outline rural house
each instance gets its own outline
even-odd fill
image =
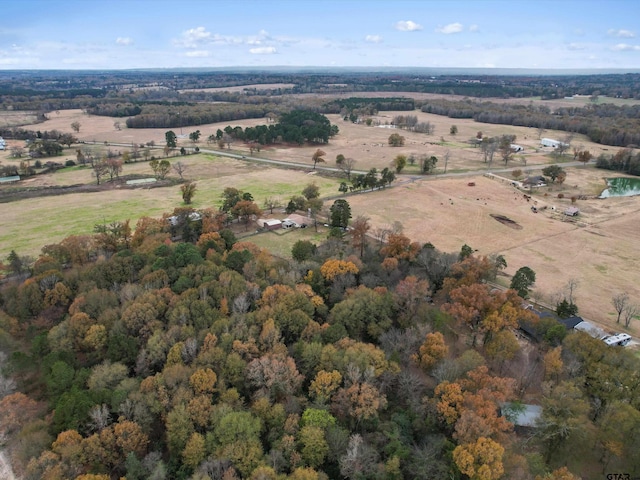
[[[547,185],[546,180],[546,178],[542,176],[532,176],[525,179],[524,179],[522,183],[524,186],[533,187],[542,187]]]

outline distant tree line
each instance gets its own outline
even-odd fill
[[[640,105],[626,106],[616,106],[611,104],[599,105],[591,105],[581,108],[559,108],[552,112],[547,106],[515,105],[500,104],[489,102],[477,102],[469,100],[455,101],[443,100],[430,100],[421,106],[421,111],[456,118],[471,118],[478,122],[560,130],[587,135],[589,139],[597,143],[615,146],[625,146],[640,144]]]
[[[640,176],[640,152],[635,152],[631,149],[623,149],[612,155],[601,154],[596,161],[596,167],[598,168],[616,171],[631,175]]]
[[[20,128],[10,127],[0,128],[0,136],[7,139],[26,140],[35,140],[37,139],[47,141],[55,141],[68,146],[77,142],[77,138],[70,134],[57,131],[58,130],[42,131],[34,131]]]
[[[126,124],[128,128],[178,128],[182,126],[198,125],[251,118],[261,118],[274,109],[274,106],[269,104],[259,105],[219,104],[198,104],[186,108],[180,107],[180,112],[172,111],[163,106],[145,106],[141,114],[127,119]]]
[[[420,133],[433,134],[435,130],[435,126],[430,122],[418,122],[418,119],[416,115],[400,115],[393,118],[391,124],[399,128]]]
[[[369,115],[374,115],[380,111],[411,111],[415,109],[415,102],[413,98],[397,97],[381,98],[352,97],[344,99],[338,99],[330,102],[325,105],[326,113],[339,113],[343,114],[346,112],[360,111]]]
[[[224,131],[218,130],[216,140],[222,140],[224,133],[234,138],[248,142],[256,142],[262,145],[280,142],[304,144],[305,142],[314,143],[328,143],[330,137],[338,134],[338,127],[331,124],[326,116],[312,111],[304,110],[294,110],[294,111],[281,115],[278,123],[269,125],[260,125],[243,129],[239,127],[232,128],[231,126],[226,127]]]

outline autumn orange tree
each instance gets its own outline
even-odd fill
[[[337,277],[348,274],[356,275],[359,271],[358,267],[353,262],[336,259],[327,259],[320,269],[321,274],[326,280],[330,282],[334,281]]]
[[[454,428],[454,437],[461,443],[472,443],[481,437],[495,437],[512,429],[512,424],[499,414],[500,405],[513,398],[515,383],[514,379],[491,376],[486,366],[480,366],[466,374],[464,378],[456,382],[443,381],[435,388],[436,409],[445,423]]]
[[[417,242],[413,242],[406,236],[400,233],[390,233],[388,236],[386,245],[382,247],[380,251],[381,255],[388,257],[395,258],[399,260],[414,260],[421,247]]]
[[[498,480],[504,475],[504,467],[502,461],[505,449],[500,444],[488,438],[481,437],[475,442],[457,446],[453,452],[453,459],[460,472],[467,476],[472,480]]]
[[[423,343],[420,347],[418,354],[414,354],[412,358],[421,368],[427,371],[431,369],[436,363],[447,355],[448,349],[443,336],[440,332],[436,332],[427,334]]]

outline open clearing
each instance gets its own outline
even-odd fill
[[[555,198],[558,192],[594,195],[594,185],[598,183],[604,189],[604,181],[597,182],[598,177],[613,176],[604,171],[579,167],[570,169],[567,180],[568,186],[554,186],[550,196],[544,197],[544,187],[528,202],[523,194],[507,184],[481,176],[455,179],[427,179],[405,184],[389,190],[348,196],[354,215],[370,216],[374,228],[400,221],[407,236],[416,241],[431,242],[442,251],[458,251],[466,243],[481,254],[503,254],[508,262],[507,274],[513,274],[521,266],[528,266],[536,272],[536,287],[532,299],[554,304],[570,278],[578,280],[579,286],[575,295],[581,314],[588,318],[611,326],[615,318],[610,296],[626,290],[633,299],[640,299],[640,276],[635,239],[640,221],[640,197],[579,200],[576,204],[582,211],[575,223],[560,213],[571,204],[571,200]],[[523,228],[515,229],[496,221],[491,214],[506,216]],[[534,200],[539,208],[547,205],[548,209],[536,214],[530,210]],[[475,183],[474,187],[467,186],[470,179]]]
[[[355,159],[357,170],[387,167],[397,154],[434,155],[439,158],[437,177],[411,179],[418,167],[408,165],[395,188],[347,197],[355,216],[361,214],[370,217],[374,229],[400,221],[404,226],[406,235],[417,241],[430,241],[442,251],[458,251],[465,242],[481,254],[502,253],[507,258],[509,275],[525,264],[537,273],[537,281],[533,299],[553,304],[569,279],[578,279],[576,299],[581,315],[615,329],[615,318],[610,299],[613,294],[626,290],[635,302],[640,302],[640,273],[637,269],[637,247],[634,243],[640,222],[640,197],[600,200],[577,200],[581,214],[575,223],[549,210],[534,215],[522,194],[507,184],[480,176],[487,168],[478,149],[467,143],[479,131],[488,136],[516,134],[516,143],[525,147],[524,155],[517,154],[508,167],[536,174],[544,164],[554,161],[550,149],[540,149],[537,130],[530,128],[478,123],[471,120],[449,118],[415,111],[419,121],[428,121],[435,125],[435,134],[427,135],[345,122],[337,115],[328,115],[341,131],[328,145],[322,145],[328,166],[334,166],[337,153]],[[70,195],[4,204],[0,216],[0,255],[5,256],[12,247],[23,253],[36,253],[43,244],[58,241],[67,234],[88,233],[96,222],[139,218],[144,215],[158,216],[181,205],[178,187],[164,188],[123,191]],[[284,199],[299,192],[311,179],[303,172],[282,170],[204,155],[180,158],[194,165],[186,176],[197,180],[199,191],[195,197],[194,207],[215,206],[224,187],[231,186],[251,192],[260,205],[267,195],[277,195]],[[79,140],[130,144],[152,141],[163,145],[165,129],[115,129],[113,118],[84,115],[79,109],[50,114],[52,119],[37,125],[38,129],[71,132],[71,122],[81,123]],[[605,187],[603,179],[615,174],[587,167],[570,168],[565,185],[542,189],[533,196],[539,206],[556,206],[560,212],[571,203],[569,199],[559,200],[556,194],[595,196]],[[292,147],[276,146],[264,148],[257,156],[312,165],[311,157],[317,146]],[[198,129],[204,138],[227,125],[252,126],[265,123],[263,118],[183,128],[183,136]],[[36,178],[32,182],[89,182],[89,170],[69,172],[69,177]],[[595,144],[577,135],[572,143],[590,150],[595,157],[601,153],[614,153],[618,148]],[[448,150],[450,154],[447,172],[478,172],[479,177],[439,178],[444,169],[443,158]],[[324,195],[337,194],[337,180],[315,177]],[[388,136],[395,131],[406,137],[405,147],[388,147]],[[152,173],[146,164],[127,165],[124,173]],[[410,112],[381,112],[374,119],[389,124],[394,116]],[[496,221],[490,214],[505,216],[523,228],[515,229]],[[248,146],[233,143],[232,151],[248,154]],[[560,139],[565,132],[546,131],[543,136]],[[505,167],[496,155],[492,168]],[[458,126],[458,135],[449,135],[450,125]],[[181,138],[179,145],[193,146],[186,138]],[[76,158],[72,150],[65,150],[66,158]],[[476,187],[467,187],[469,181],[476,182]]]

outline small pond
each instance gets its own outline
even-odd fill
[[[606,181],[609,187],[601,193],[599,198],[603,198],[627,196],[631,196],[640,195],[640,178],[607,178]]]

